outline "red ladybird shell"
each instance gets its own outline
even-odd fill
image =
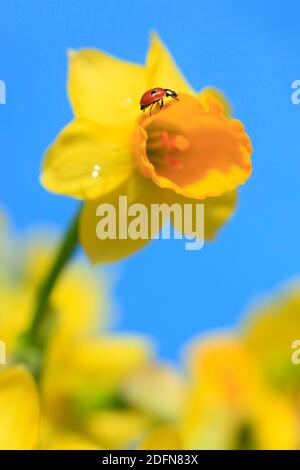
[[[162,88],[156,87],[158,88],[154,88],[150,89],[143,94],[140,100],[140,105],[143,106],[148,106],[165,97],[166,93],[164,89]]]

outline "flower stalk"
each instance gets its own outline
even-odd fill
[[[25,364],[37,379],[39,379],[42,365],[42,360],[43,352],[47,345],[48,340],[55,322],[55,311],[51,308],[50,297],[54,287],[61,273],[72,257],[78,245],[78,232],[81,209],[81,205],[71,222],[64,236],[51,266],[40,286],[37,292],[36,301],[31,323],[28,329],[19,339],[15,355],[15,362],[20,362]]]

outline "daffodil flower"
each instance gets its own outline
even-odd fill
[[[80,240],[92,262],[114,261],[129,255],[147,243],[145,239],[131,240],[98,240],[95,229],[97,224],[96,209],[102,202],[118,205],[118,195],[127,195],[129,204],[137,202],[148,206],[152,203],[164,202],[184,204],[200,201],[205,205],[205,239],[212,239],[233,212],[236,200],[236,188],[247,180],[251,172],[251,143],[241,123],[228,117],[228,105],[220,93],[212,89],[207,89],[197,94],[186,81],[158,36],[153,34],[145,66],[122,61],[100,51],[89,49],[69,52],[69,62],[68,92],[75,118],[60,134],[45,156],[41,177],[42,184],[50,191],[80,199],[85,201],[80,223]],[[139,105],[140,98],[146,90],[158,86],[176,90],[179,100],[169,100],[162,109],[153,110],[152,115],[142,114]]]

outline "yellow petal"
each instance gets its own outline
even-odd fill
[[[204,201],[204,207],[205,213],[204,217],[205,223],[205,240],[212,240],[216,237],[218,232],[222,227],[232,216],[236,207],[237,199],[237,191],[233,190],[234,191],[229,191],[218,197],[212,197],[208,198]]]
[[[194,207],[197,204],[204,204],[204,237],[205,241],[209,241],[215,239],[219,231],[223,226],[232,216],[236,207],[237,197],[237,191],[233,190],[225,193],[221,196],[215,197],[209,197],[204,200],[193,199],[185,197],[175,193],[173,193],[172,202],[180,204],[182,207],[186,204],[193,204]],[[176,230],[180,233],[182,232],[182,227],[177,224],[176,218],[174,218],[174,214],[172,214],[172,222]],[[185,235],[190,235],[190,233],[186,230],[184,230]]]
[[[4,282],[1,286],[0,305],[0,340],[5,341],[6,351],[9,356],[15,345],[16,340],[28,325],[31,315],[34,297],[32,290],[28,288],[28,285],[23,285],[19,286],[15,285],[5,285]]]
[[[92,414],[87,420],[84,426],[87,433],[104,447],[108,449],[122,449],[131,448],[141,439],[145,432],[149,428],[149,424],[150,419],[144,414],[136,410],[124,409],[113,409],[109,410],[103,410]]]
[[[151,34],[151,42],[146,62],[147,82],[147,88],[149,89],[155,87],[169,88],[177,92],[193,94],[193,90],[185,79],[165,45],[164,45],[156,33]]]
[[[99,337],[88,338],[81,341],[69,342],[64,351],[60,350],[60,362],[53,351],[54,357],[49,357],[43,374],[42,387],[43,399],[49,415],[53,419],[65,421],[72,418],[79,410],[81,414],[97,405],[106,401],[131,373],[149,361],[152,354],[152,349],[150,344],[144,337],[131,335],[110,335],[106,334]],[[56,344],[52,342],[52,349]]]
[[[54,438],[40,448],[43,450],[101,450],[99,446],[91,440],[79,434],[73,433],[66,433],[68,432],[62,433],[56,432]]]
[[[82,337],[86,332],[90,332],[94,329],[106,323],[106,314],[110,311],[109,306],[107,280],[102,276],[96,274],[95,270],[91,271],[90,267],[78,261],[69,265],[58,280],[53,290],[50,300],[51,304],[58,313],[56,331],[59,330],[64,338],[68,337],[71,338]]]
[[[35,448],[37,443],[39,424],[39,405],[37,389],[33,380],[27,371],[20,367],[15,367],[6,369],[0,373],[0,401],[1,405],[0,412],[0,449],[5,450],[26,450]]]
[[[134,253],[146,245],[150,239],[139,238],[135,240],[130,238],[121,239],[119,235],[121,227],[127,232],[127,228],[123,223],[119,224],[119,217],[120,213],[124,214],[123,209],[119,210],[119,196],[127,196],[128,207],[136,203],[143,203],[148,209],[148,227],[150,227],[150,204],[155,203],[163,202],[164,194],[160,189],[149,180],[143,177],[136,172],[135,174],[120,187],[106,196],[94,201],[86,202],[81,216],[80,227],[80,237],[81,243],[88,257],[93,263],[106,262],[111,262],[119,260]],[[98,239],[96,232],[96,228],[100,218],[96,213],[97,207],[101,204],[111,204],[116,210],[116,239]],[[128,227],[132,218],[128,217]]]
[[[77,440],[76,441],[74,437],[74,440],[69,439],[71,440],[63,441],[65,440],[59,441],[55,441],[47,446],[43,447],[42,450],[101,450],[100,447],[90,443],[87,441]]]
[[[148,341],[144,338],[140,336],[122,334],[116,335],[109,335],[108,333],[100,337],[80,342],[72,352],[69,358],[71,363],[69,366],[70,372],[75,371],[85,375],[91,379],[108,383],[115,384],[124,379],[128,373],[132,373],[135,369],[146,362],[151,357],[151,347]]]
[[[285,397],[277,394],[271,391],[268,391],[254,418],[254,432],[257,444],[257,448],[263,450],[297,450],[299,442],[298,438],[299,434],[299,428],[297,412],[293,402]]]
[[[45,188],[53,192],[83,199],[92,199],[110,192],[128,178],[133,170],[133,162],[131,154],[131,136],[127,128],[118,128],[104,127],[87,121],[75,120],[63,129],[52,146],[47,151],[42,167],[41,182]]]
[[[166,363],[152,364],[144,365],[128,378],[123,388],[126,399],[131,404],[139,409],[152,414],[161,420],[167,420],[174,421],[178,419],[184,406],[186,397],[186,384],[183,378],[176,369]]]
[[[251,356],[242,342],[234,336],[224,333],[204,339],[195,343],[191,348],[188,356],[190,368],[195,384],[199,384],[202,389],[206,388],[214,395],[237,409],[247,405],[253,398],[258,387],[256,376],[256,368]]]
[[[185,448],[190,449],[227,449],[239,447],[238,443],[241,428],[252,418],[256,403],[260,396],[261,384],[257,375],[256,370],[252,363],[252,359],[244,345],[236,338],[227,334],[220,334],[214,337],[208,337],[194,343],[189,352],[188,357],[192,380],[190,396],[187,401],[187,410],[183,420],[182,435]]]
[[[85,49],[87,50],[70,51],[69,56],[69,69],[68,88],[69,96],[75,116],[88,119],[101,124],[115,125],[126,122],[135,120],[139,112],[139,102],[140,96],[144,93],[146,84],[145,77],[145,71],[143,67],[132,63],[120,60],[103,52],[92,49]]]
[[[177,431],[173,427],[165,425],[161,425],[147,436],[139,448],[141,450],[179,450],[183,448],[180,441],[180,437]]]

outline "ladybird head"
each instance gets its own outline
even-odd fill
[[[178,96],[178,94],[174,91],[169,89],[165,89],[165,92],[167,97],[171,97],[176,99]]]

